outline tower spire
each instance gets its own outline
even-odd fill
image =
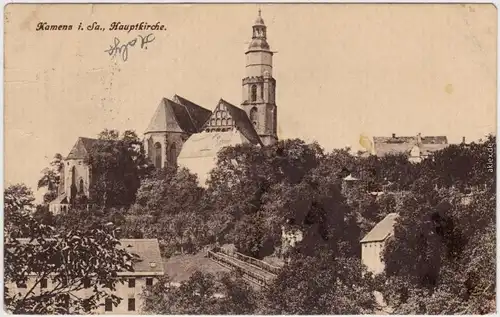
[[[265,145],[272,144],[277,141],[277,109],[275,101],[275,90],[276,82],[272,75],[272,60],[273,54],[267,41],[267,28],[262,17],[262,12],[259,7],[257,16],[252,27],[253,30],[252,39],[246,51],[246,76],[243,80],[243,98],[242,107],[245,111],[253,124],[257,133]]]
[[[253,31],[252,38],[252,42],[249,47],[249,49],[254,48],[265,49],[269,50],[269,46],[266,40],[267,38],[267,29],[261,14],[261,10],[259,7],[258,11],[258,15],[254,22],[253,26],[252,27]]]

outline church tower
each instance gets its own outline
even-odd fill
[[[246,77],[242,80],[243,92],[243,98],[242,107],[245,111],[253,124],[257,133],[265,145],[269,145],[277,142],[277,108],[275,102],[275,92],[276,82],[272,75],[272,60],[273,54],[267,41],[266,28],[264,21],[261,16],[261,10],[259,9],[258,16],[254,23],[252,39],[246,52]]]

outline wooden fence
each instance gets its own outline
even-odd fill
[[[239,269],[243,272],[243,277],[249,281],[259,285],[263,286],[269,283],[269,279],[264,276],[247,269],[227,259],[227,255],[218,254],[211,251],[207,251],[207,257],[213,260],[221,265],[230,269]],[[224,254],[226,252],[220,252]]]
[[[239,260],[257,267],[269,273],[276,275],[278,275],[280,271],[280,268],[258,259],[253,258],[245,255],[238,252],[229,252],[225,250],[221,249],[221,251],[220,252],[225,254],[229,256],[232,256]]]

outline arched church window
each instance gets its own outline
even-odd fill
[[[161,165],[162,159],[162,155],[161,144],[158,142],[156,142],[154,146],[155,150],[154,149],[155,154],[154,152],[155,157],[154,162],[155,167],[160,168],[162,167],[162,163]]]
[[[221,125],[221,119],[216,119],[216,125],[219,126]]]
[[[227,120],[226,119],[222,119],[221,124],[224,126],[228,125],[227,124]]]
[[[264,97],[264,87],[263,86],[259,87],[261,88],[260,91],[260,96],[263,101]]]
[[[82,194],[84,193],[84,183],[83,179],[80,179],[79,184],[79,193]]]
[[[233,119],[229,118],[227,120],[227,125],[232,126],[232,120]]]
[[[169,162],[173,165],[177,164],[176,163],[177,155],[176,144],[174,143],[172,143],[171,147],[170,145],[169,156]]]
[[[257,87],[256,85],[252,85],[251,88],[251,101],[254,102],[257,100]]]
[[[74,204],[74,200],[77,194],[76,178],[76,168],[74,165],[71,169],[71,179],[70,194],[70,202]]]
[[[258,117],[258,111],[256,107],[253,107],[250,112],[250,120],[255,126],[257,125]]]
[[[213,120],[212,118],[211,122],[211,126],[215,126],[216,123],[214,118]]]

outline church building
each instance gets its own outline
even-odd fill
[[[83,137],[79,137],[67,156],[65,158],[60,173],[60,181],[58,189],[58,196],[49,205],[49,210],[55,214],[69,210],[70,206],[75,204],[77,200],[87,207],[86,201],[88,201],[90,194],[90,188],[97,175],[88,162],[90,156],[98,151],[100,146],[106,145],[108,141]]]
[[[272,75],[272,64],[273,54],[267,41],[267,29],[260,10],[252,28],[252,39],[246,52],[246,75],[242,81],[243,99],[239,108],[230,102],[221,98],[213,112],[183,97],[176,95],[169,99],[163,97],[144,134],[144,146],[150,160],[159,168],[171,166],[183,166],[199,176],[200,185],[204,185],[209,172],[215,165],[215,161],[218,151],[224,147],[238,144],[249,143],[262,146],[274,144],[278,139],[277,134],[277,110],[275,97],[276,81]]]
[[[242,81],[243,99],[239,107],[221,98],[213,111],[207,109],[179,95],[174,95],[171,99],[162,98],[144,134],[144,148],[150,161],[158,168],[173,167],[185,167],[198,176],[200,185],[204,186],[211,170],[215,167],[217,154],[223,147],[241,144],[251,144],[260,146],[271,145],[277,141],[277,110],[275,98],[276,82],[272,75],[272,64],[273,54],[267,41],[267,30],[260,11],[252,28],[252,38],[246,51],[246,75]],[[91,198],[89,189],[96,176],[88,163],[89,156],[99,149],[99,144],[106,141],[95,139],[80,137],[64,160],[64,167],[61,171],[61,179],[57,198],[48,205],[53,214],[68,210],[76,201],[87,201]]]

